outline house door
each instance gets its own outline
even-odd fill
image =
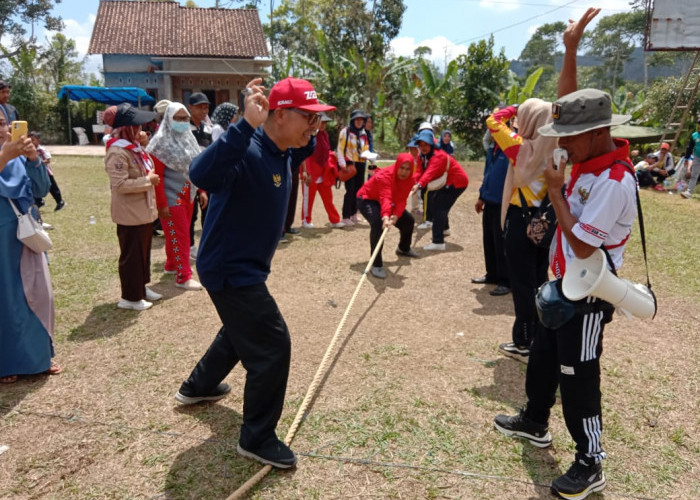
[[[221,90],[217,90],[216,93],[216,103],[217,107],[220,103],[228,102],[230,98],[230,93],[228,89],[223,89]]]

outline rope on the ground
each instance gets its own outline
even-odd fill
[[[329,455],[324,455],[313,452],[298,452],[297,455],[331,461],[375,467],[406,469],[469,477],[477,479],[495,480],[539,486],[549,487],[545,484],[511,477],[468,472],[437,467],[432,467],[398,463],[371,461],[373,460],[348,457],[340,457]],[[72,423],[78,423],[86,425],[98,425],[116,429],[137,431],[162,436],[183,438],[205,443],[230,443],[229,439],[224,439],[193,437],[184,433],[169,431],[161,431],[148,427],[135,427],[119,424],[115,424],[98,420],[86,420],[77,415],[71,414],[65,415],[53,412],[44,412],[19,409],[0,404],[0,410],[13,411],[20,414],[51,418],[57,418]],[[634,500],[659,500],[652,497],[643,497],[606,490],[605,495],[615,497],[626,498]],[[160,494],[149,498],[153,500],[162,498],[168,494]]]
[[[381,251],[384,239],[390,227],[386,227],[383,231],[377,244],[342,317],[312,381],[284,440],[285,444],[289,446],[292,442],[301,423],[306,414],[308,408],[315,397],[318,390],[322,385],[331,356],[334,352],[349,313],[366,278],[379,252]],[[272,467],[266,464],[265,466],[229,496],[226,500],[236,500],[241,499],[259,482],[271,471]]]

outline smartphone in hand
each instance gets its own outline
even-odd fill
[[[12,121],[10,126],[11,134],[11,140],[14,141],[19,140],[22,135],[27,136],[28,134],[28,125],[26,121]]]
[[[568,154],[566,150],[562,148],[557,148],[553,150],[553,159],[554,163],[553,168],[557,170],[562,160],[568,161]]]

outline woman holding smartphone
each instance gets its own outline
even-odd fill
[[[42,167],[35,148],[25,133],[12,141],[5,115],[0,113],[0,317],[4,319],[0,323],[0,383],[15,383],[19,376],[42,373],[55,374],[61,373],[61,367],[53,362],[54,302],[46,255],[33,252],[16,238],[18,220],[11,203],[24,215],[32,209],[35,219],[38,215],[32,205],[35,196],[45,196],[48,192],[50,184],[46,169]]]

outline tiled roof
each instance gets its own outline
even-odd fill
[[[139,54],[157,56],[174,56],[248,58],[269,56],[260,18],[256,9],[185,8],[176,2],[150,1],[127,1],[101,0],[88,51],[91,54]]]

